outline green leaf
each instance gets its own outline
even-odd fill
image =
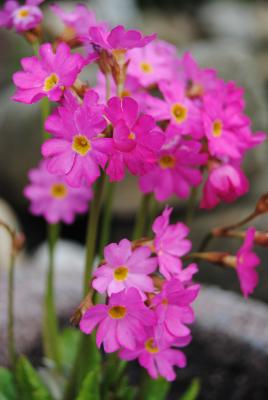
[[[185,393],[184,393],[180,399],[181,400],[196,400],[200,392],[201,386],[200,380],[198,378],[194,378],[191,383],[189,387]]]
[[[100,400],[99,384],[100,378],[100,371],[99,369],[95,369],[90,371],[85,378],[82,384],[81,390],[80,391],[76,400]]]
[[[80,335],[79,331],[77,329],[69,328],[65,328],[60,337],[60,341],[62,360],[64,365],[70,366],[72,365],[75,358],[79,343],[79,339]]]
[[[165,380],[165,379],[161,378],[154,380],[148,378],[147,377],[145,385],[144,383],[143,396],[144,400],[165,400],[169,391],[170,387],[170,383]]]
[[[48,390],[43,383],[38,373],[29,362],[25,356],[21,356],[18,361],[16,371],[16,378],[18,387],[19,395],[19,400],[53,400]]]
[[[16,398],[16,393],[13,376],[11,372],[7,369],[0,367],[0,400],[15,400]]]

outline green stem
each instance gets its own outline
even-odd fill
[[[144,235],[144,233],[146,225],[146,220],[147,220],[150,203],[151,197],[152,197],[152,193],[143,196],[141,202],[137,216],[134,229],[133,236],[133,240],[140,238]]]
[[[50,102],[48,98],[46,97],[44,97],[41,101],[41,117],[42,125],[43,141],[45,141],[50,138],[50,135],[46,132],[45,127],[45,122],[48,117],[50,113]]]
[[[155,198],[153,196],[151,199],[150,206],[149,219],[147,227],[146,234],[149,237],[151,237],[152,231],[152,226],[153,222],[156,217],[158,213],[159,208],[159,204]]]
[[[58,322],[55,303],[54,284],[54,269],[55,253],[55,249],[59,234],[60,227],[59,224],[55,224],[51,225],[48,225],[48,235],[49,257],[49,262],[47,274],[46,286],[44,299],[43,320],[43,344],[45,353],[48,358],[54,361],[57,370],[60,370],[61,366],[61,361],[59,345],[59,333]]]
[[[197,199],[198,193],[198,189],[197,187],[193,187],[191,193],[188,203],[186,218],[186,224],[189,225],[192,223],[195,214],[196,208]]]
[[[94,196],[93,200],[91,204],[89,216],[88,223],[86,238],[86,257],[85,261],[84,282],[84,294],[88,293],[88,286],[91,278],[92,272],[95,253],[97,236],[98,227],[101,205],[101,198],[103,190],[104,182],[104,174],[98,180],[95,186]]]
[[[9,358],[11,365],[12,370],[15,370],[16,360],[15,340],[14,333],[14,284],[15,262],[15,254],[14,249],[12,249],[10,257],[9,269],[8,278],[8,335],[7,339],[8,343],[7,342]]]
[[[114,196],[116,184],[114,183],[107,182],[106,185],[104,199],[104,206],[103,217],[101,235],[100,239],[99,254],[101,257],[103,254],[103,250],[104,248],[107,244],[109,240],[111,227],[112,216],[112,212]]]

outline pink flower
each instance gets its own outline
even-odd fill
[[[186,52],[183,56],[179,63],[179,68],[178,75],[180,79],[184,81],[185,87],[185,92],[188,97],[193,100],[197,100],[203,97],[204,95],[209,93],[217,96],[217,92],[221,89],[224,84],[223,81],[218,79],[216,70],[212,69],[201,69],[196,62],[192,56],[190,52]]]
[[[164,41],[155,41],[142,48],[138,48],[131,50],[126,54],[129,61],[128,70],[128,74],[138,79],[139,83],[143,86],[147,87],[156,84],[165,77],[165,79],[170,80],[174,78],[176,69],[178,62],[176,57],[177,53],[176,47]]]
[[[147,105],[147,112],[153,116],[158,121],[169,121],[176,126],[180,127],[181,133],[184,134],[191,134],[192,137],[199,139],[204,135],[202,124],[201,113],[200,109],[190,99],[186,97],[184,85],[182,81],[175,80],[169,81],[163,81],[159,82],[159,89],[164,98],[163,100],[149,95],[146,97]]]
[[[90,334],[98,324],[96,340],[98,348],[103,344],[105,352],[109,353],[118,350],[121,346],[133,350],[136,348],[137,341],[146,337],[145,326],[154,326],[155,320],[154,313],[145,306],[137,289],[131,288],[127,290],[113,295],[110,297],[108,305],[100,304],[91,307],[84,315],[80,323],[80,328],[85,334]]]
[[[109,176],[111,181],[118,181],[124,178],[126,166],[133,175],[140,175],[144,173],[149,169],[156,158],[156,153],[160,148],[164,140],[164,136],[161,130],[157,127],[153,118],[148,115],[139,115],[139,107],[137,102],[133,99],[129,97],[125,97],[121,99],[117,96],[109,100],[105,113],[107,117],[114,127],[113,136],[113,151],[109,160],[106,172]]]
[[[191,338],[189,337],[181,339],[178,343],[174,344],[175,348],[167,344],[161,345],[155,343],[154,333],[152,329],[147,329],[147,336],[145,340],[139,342],[135,350],[123,349],[120,350],[119,357],[124,360],[130,361],[137,358],[141,366],[144,367],[152,378],[156,379],[160,376],[164,377],[168,381],[172,381],[176,379],[174,368],[176,366],[183,369],[186,365],[186,358],[183,352],[182,352],[176,348],[177,346],[181,347],[186,345],[190,342]]]
[[[44,160],[42,161],[37,168],[30,170],[29,175],[30,183],[24,190],[24,195],[31,201],[30,211],[35,215],[44,217],[48,223],[54,224],[62,221],[70,225],[74,220],[76,213],[83,213],[87,211],[89,201],[92,197],[92,192],[90,188],[80,187],[82,188],[76,189],[72,188],[67,185],[62,177],[50,174],[47,170]]]
[[[48,158],[47,168],[51,173],[65,176],[66,181],[70,186],[79,187],[85,184],[91,186],[94,181],[99,177],[100,173],[99,166],[104,167],[107,160],[107,153],[109,152],[111,144],[111,139],[105,138],[98,136],[106,127],[106,123],[103,114],[103,106],[98,104],[98,94],[90,89],[85,95],[83,104],[81,106],[75,96],[70,92],[66,92],[64,101],[47,120],[45,126],[47,131],[53,134],[54,138],[46,141],[42,147],[42,153],[44,157]]]
[[[191,324],[194,320],[194,313],[190,305],[196,298],[200,290],[200,285],[194,285],[185,287],[179,279],[172,279],[165,282],[161,291],[161,292],[152,299],[152,304],[157,317],[157,324],[155,328],[155,333],[156,343],[174,342],[177,338],[190,336],[190,330],[186,324]]]
[[[205,96],[204,101],[203,122],[206,135],[208,142],[209,151],[212,156],[220,156],[229,157],[233,159],[240,159],[242,155],[242,151],[245,147],[246,143],[243,139],[243,134],[244,130],[249,124],[249,119],[240,111],[240,103],[235,102],[230,104],[228,102],[228,97],[218,95],[217,97],[213,96]]]
[[[14,29],[18,32],[22,32],[30,30],[35,28],[42,21],[43,15],[38,5],[42,3],[45,0],[26,0],[25,5],[21,5],[15,0],[6,1],[2,10],[0,10],[0,26],[9,29]]]
[[[239,279],[241,290],[243,294],[246,298],[251,294],[252,294],[254,290],[258,283],[258,275],[256,271],[256,267],[260,264],[260,259],[252,250],[254,243],[255,232],[257,231],[252,227],[247,230],[246,235],[245,241],[238,251],[236,257],[236,264],[237,262],[236,271]]]
[[[137,289],[143,299],[147,299],[143,292],[154,292],[153,280],[148,275],[155,271],[157,267],[157,259],[154,257],[150,259],[151,251],[148,247],[140,247],[132,251],[132,247],[131,242],[126,239],[122,239],[119,244],[113,243],[105,247],[104,252],[105,263],[94,272],[95,278],[92,283],[92,285],[98,292],[103,293],[107,290],[109,297],[113,293],[117,293],[125,289],[133,287]]]
[[[239,165],[233,165],[229,163],[213,167],[209,173],[209,175],[203,189],[203,195],[200,207],[209,209],[214,207],[222,201],[229,203],[233,202],[239,197],[243,195],[248,192],[249,188],[249,183],[247,178],[244,174]]]
[[[47,43],[40,46],[39,53],[40,58],[36,57],[28,57],[21,60],[23,71],[18,72],[13,75],[13,80],[17,88],[17,90],[13,97],[13,100],[29,104],[39,101],[43,97],[47,96],[50,101],[58,101],[62,97],[64,89],[72,86],[84,64],[83,58],[78,54],[71,54],[69,46],[64,43],[59,44],[55,53],[53,51],[51,44]]]
[[[165,201],[173,195],[183,199],[188,198],[190,194],[191,187],[195,187],[199,186],[202,180],[202,175],[199,167],[207,161],[207,154],[200,153],[201,145],[199,142],[192,140],[184,140],[180,134],[176,133],[174,126],[170,126],[166,132],[166,141],[157,155],[156,161],[148,172],[139,178],[139,185],[142,192],[147,193],[153,192],[158,201]]]
[[[95,13],[87,8],[86,4],[76,4],[74,10],[70,12],[64,10],[57,4],[52,4],[50,7],[54,13],[58,16],[69,29],[73,30],[75,36],[82,36],[88,33],[90,27],[97,26],[106,27],[106,23],[98,23],[96,19]]]
[[[187,239],[185,239],[189,232],[188,227],[182,223],[178,223],[171,225],[169,223],[170,215],[173,209],[171,208],[165,208],[161,216],[157,217],[154,222],[152,228],[155,235],[154,244],[155,251],[158,258],[160,272],[167,280],[175,276],[179,276],[182,270],[182,262],[180,258],[181,257],[189,252],[191,248],[191,242]]]
[[[99,53],[101,50],[105,50],[108,52],[121,51],[125,52],[125,51],[130,49],[144,47],[149,43],[156,38],[156,33],[149,36],[142,36],[141,32],[137,30],[125,30],[124,26],[119,25],[114,28],[110,31],[100,26],[90,27],[88,35],[83,38],[85,43],[91,45],[92,49],[89,48],[90,53],[91,51]]]

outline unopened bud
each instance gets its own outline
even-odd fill
[[[268,212],[268,193],[262,195],[258,201],[255,210],[256,214],[262,214]]]

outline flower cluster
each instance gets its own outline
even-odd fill
[[[186,365],[186,359],[184,355],[178,348],[185,346],[191,341],[191,332],[188,325],[194,321],[194,315],[191,304],[196,298],[199,292],[199,285],[192,282],[192,277],[197,271],[197,267],[194,263],[183,269],[181,257],[191,249],[191,243],[186,237],[189,229],[181,222],[173,225],[168,222],[172,208],[166,208],[161,216],[156,219],[153,225],[154,239],[133,244],[126,239],[121,240],[119,244],[113,243],[107,246],[104,251],[104,260],[95,272],[92,284],[93,288],[100,293],[107,294],[107,304],[100,304],[90,307],[81,320],[80,327],[83,332],[89,334],[98,326],[96,340],[98,348],[103,344],[104,350],[109,353],[119,350],[119,356],[126,360],[138,359],[140,363],[155,380],[160,375],[169,380],[175,380],[174,366],[182,368]]]

